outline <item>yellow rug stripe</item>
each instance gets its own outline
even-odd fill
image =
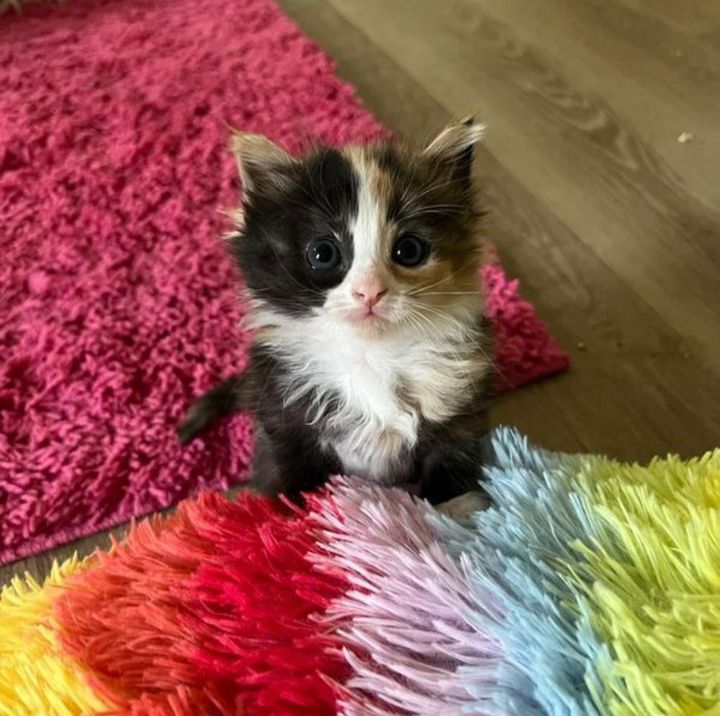
[[[83,569],[85,562],[73,557],[60,565],[54,564],[51,573],[42,587],[30,575],[23,579],[16,577],[0,592],[0,716],[84,716],[108,710],[109,705],[98,697],[85,682],[82,670],[74,660],[63,655],[57,640],[51,610],[53,594],[66,577]]]
[[[586,592],[588,607],[599,635],[611,647],[613,664],[606,676],[606,709],[615,716],[720,716],[720,451],[686,462],[674,457],[654,460],[649,466],[624,465],[604,458],[588,462],[588,471],[579,477],[596,524],[595,539],[575,545],[586,562],[575,584],[593,585]]]

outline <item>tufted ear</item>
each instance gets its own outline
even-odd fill
[[[424,150],[423,154],[429,158],[452,167],[460,180],[469,181],[471,172],[475,145],[483,138],[485,131],[485,125],[477,120],[473,115],[459,122],[451,124],[439,133]]]
[[[260,194],[265,194],[287,186],[289,179],[289,170],[297,161],[293,156],[264,136],[256,134],[232,133],[230,147],[235,157],[245,193],[247,197]]]

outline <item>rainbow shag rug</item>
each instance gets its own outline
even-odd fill
[[[9,716],[54,714],[251,715],[518,714],[647,716],[720,713],[720,449],[688,462],[672,457],[641,466],[622,464],[600,456],[573,456],[537,450],[513,429],[494,432],[495,463],[489,472],[493,508],[474,514],[471,527],[459,525],[409,495],[341,478],[301,510],[244,494],[234,503],[212,493],[183,504],[174,516],[141,522],[112,552],[57,566],[44,585],[17,578],[3,590],[0,605],[0,715]]]

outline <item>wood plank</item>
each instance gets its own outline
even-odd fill
[[[676,0],[621,0],[622,4],[642,14],[659,20],[677,32],[694,36],[698,40],[710,40],[717,46],[716,40],[720,37],[720,4],[715,0],[692,0],[688,2],[680,2]]]
[[[521,0],[472,0],[489,16],[511,28],[515,36],[527,46],[533,46],[550,66],[572,81],[573,88],[589,97],[601,95],[627,127],[642,137],[679,177],[693,197],[715,208],[720,207],[720,185],[717,168],[720,146],[720,46],[676,31],[657,18],[619,3],[602,0],[548,0],[542,3],[528,3]],[[676,139],[685,130],[694,135],[693,142],[681,143]]]
[[[4,565],[0,565],[0,586],[9,582],[15,575],[19,576],[30,575],[40,583],[50,571],[54,561],[62,562],[76,554],[81,558],[91,554],[97,549],[107,549],[111,543],[111,535],[118,539],[126,531],[127,525],[103,531],[85,538],[80,539],[58,547],[35,556]]]
[[[643,138],[623,125],[612,108],[601,99],[582,94],[545,62],[534,48],[523,43],[511,29],[487,16],[474,0],[453,0],[453,12],[433,0],[416,0],[412,14],[402,0],[329,0],[334,8],[385,51],[407,73],[456,116],[483,105],[491,127],[488,145],[500,162],[575,232],[618,276],[648,301],[676,330],[691,340],[709,368],[716,371],[720,337],[720,305],[708,297],[720,295],[718,212],[703,206]]]
[[[454,118],[452,114],[397,65],[393,59],[376,45],[373,39],[357,28],[325,0],[279,0],[279,4],[285,13],[295,21],[309,37],[315,40],[336,62],[338,74],[354,86],[362,102],[388,127],[396,134],[415,142],[421,142],[430,139],[439,129]]]

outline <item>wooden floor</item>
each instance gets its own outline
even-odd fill
[[[541,444],[556,449],[605,452],[627,460],[647,460],[651,455],[677,452],[688,457],[720,444],[720,2],[714,0],[280,0],[285,11],[337,61],[341,76],[355,85],[367,106],[393,131],[419,141],[454,117],[477,111],[489,124],[487,143],[478,156],[478,171],[492,214],[488,231],[510,273],[521,278],[525,292],[572,355],[572,372],[504,397],[496,408],[496,421],[515,424]],[[48,562],[42,560],[29,565],[37,574]],[[80,551],[87,551],[98,539],[81,542]],[[688,142],[677,141],[684,132],[693,135]]]

